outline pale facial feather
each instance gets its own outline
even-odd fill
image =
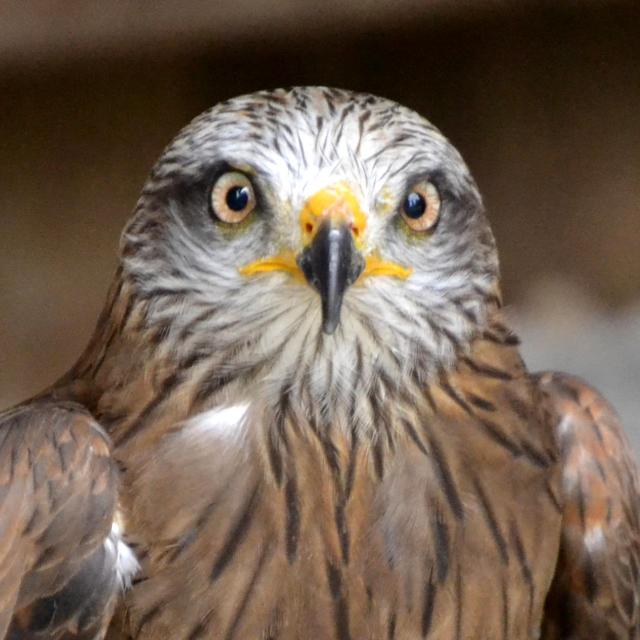
[[[147,322],[169,324],[176,335],[188,331],[187,348],[200,348],[207,339],[225,371],[265,363],[251,383],[262,401],[274,406],[294,374],[304,373],[310,393],[320,405],[343,409],[383,368],[392,380],[413,367],[422,380],[453,364],[457,350],[463,349],[483,324],[488,302],[497,292],[497,257],[478,191],[460,155],[432,125],[410,110],[383,99],[319,88],[305,88],[243,96],[218,106],[196,119],[172,143],[156,166],[138,205],[138,212],[123,235],[123,249],[132,243],[144,249],[126,252],[125,272],[135,279],[142,295],[157,288],[182,291],[176,298],[152,299]],[[306,199],[320,188],[345,180],[353,190],[368,218],[364,250],[413,269],[408,280],[375,276],[346,290],[340,327],[332,337],[321,334],[319,295],[308,285],[277,272],[248,277],[239,274],[239,267],[284,250],[301,251],[300,211]],[[246,172],[254,181],[260,193],[258,213],[246,226],[236,231],[221,228],[206,207],[211,167],[220,161]],[[417,175],[435,180],[443,202],[440,222],[433,233],[418,235],[408,230],[400,218],[401,202]],[[149,241],[147,222],[161,219]]]

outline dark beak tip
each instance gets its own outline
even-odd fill
[[[328,220],[318,230],[312,242],[299,257],[298,262],[307,280],[319,292],[322,302],[322,331],[327,335],[333,334],[339,323],[344,291],[357,279],[364,267],[364,261],[361,254],[355,249],[351,228],[347,225],[334,226]]]
[[[333,335],[335,332],[339,323],[339,318],[327,318],[323,320],[322,326],[322,330],[325,335]]]

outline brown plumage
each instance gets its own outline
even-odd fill
[[[494,244],[474,184],[457,153],[437,131],[413,113],[385,100],[334,90],[305,88],[258,94],[228,102],[199,118],[174,141],[154,170],[122,239],[122,260],[91,343],[72,370],[37,399],[2,415],[0,451],[5,471],[0,486],[0,637],[23,638],[146,640],[246,639],[391,640],[640,638],[638,565],[639,539],[637,474],[617,419],[605,401],[584,383],[563,374],[529,374],[519,356],[518,343],[501,313]],[[130,589],[125,589],[136,566],[121,536],[121,527],[141,566]],[[290,184],[304,184],[299,198]]]
[[[102,545],[111,528],[116,503],[117,479],[115,464],[111,458],[108,438],[83,407],[69,403],[41,401],[9,411],[2,416],[0,501],[0,632],[4,633],[10,625],[9,638],[54,638],[63,637],[94,638],[108,621],[116,602],[115,575],[109,568],[108,550]]]

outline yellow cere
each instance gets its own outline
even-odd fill
[[[317,192],[307,200],[300,214],[302,237],[304,248],[311,243],[322,221],[327,220],[341,224],[349,224],[354,237],[354,244],[358,250],[363,250],[363,238],[367,223],[367,217],[361,208],[357,198],[346,182],[342,181]],[[290,273],[299,281],[305,281],[304,275],[298,265],[295,254],[289,250],[275,255],[260,259],[239,269],[241,274],[247,276],[265,272],[282,271]],[[368,276],[390,276],[406,280],[413,270],[391,262],[385,262],[376,256],[372,255],[366,258],[364,271],[357,282]]]
[[[358,199],[346,182],[340,181],[315,193],[306,202],[300,214],[300,221],[303,241],[303,245],[307,246],[315,235],[321,221],[328,219],[336,222],[350,224],[354,238],[355,247],[362,249],[363,237],[367,222],[367,218],[360,206]]]

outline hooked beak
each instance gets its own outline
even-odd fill
[[[355,249],[351,227],[344,223],[336,223],[330,218],[321,223],[311,242],[299,255],[297,262],[307,281],[320,293],[322,308],[322,331],[328,335],[333,334],[339,323],[343,298],[346,288],[355,282],[364,270],[365,262],[361,253]]]
[[[272,271],[285,271],[300,279],[304,279],[317,290],[321,298],[322,312],[322,329],[325,334],[333,334],[339,324],[342,304],[346,289],[361,277],[383,275],[406,279],[412,270],[395,263],[385,261],[374,255],[363,256],[367,217],[361,209],[357,198],[346,183],[339,182],[317,192],[307,200],[300,214],[300,221],[303,249],[297,256],[289,251],[261,259],[240,268],[240,273],[246,276]]]

